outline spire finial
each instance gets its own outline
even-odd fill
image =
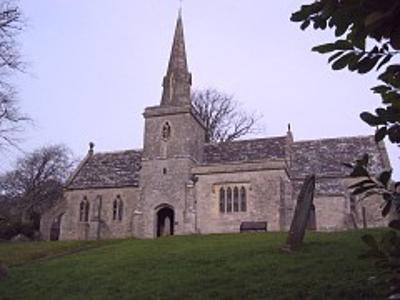
[[[181,19],[182,15],[183,1],[184,0],[179,0],[179,16]]]
[[[90,142],[89,145],[89,149],[88,153],[89,155],[93,155],[94,151],[94,146],[96,145],[92,142]]]

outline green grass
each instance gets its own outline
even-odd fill
[[[87,250],[115,242],[116,241],[67,241],[65,242],[35,242],[27,243],[23,242],[19,243],[0,243],[0,261],[10,267],[26,264],[26,263],[37,260],[43,260],[49,258],[53,258],[58,256],[62,256]]]
[[[220,235],[173,237],[156,240],[134,240],[91,242],[48,242],[21,244],[0,244],[0,259],[12,266],[8,278],[0,282],[0,299],[183,299],[382,299],[385,288],[382,277],[371,261],[357,258],[366,248],[360,240],[363,231],[340,233],[317,233],[307,234],[304,249],[298,253],[289,255],[280,253],[279,248],[285,242],[286,234],[281,233]],[[371,279],[374,275],[378,279]]]

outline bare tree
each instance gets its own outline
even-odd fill
[[[242,110],[238,102],[234,100],[233,96],[218,91],[214,89],[206,89],[204,90],[197,90],[192,93],[192,103],[199,116],[204,122],[207,128],[206,137],[206,142],[218,142],[231,141],[237,139],[246,135],[260,132],[260,128],[257,125],[261,117],[254,114],[250,114]]]
[[[63,184],[70,173],[74,164],[72,157],[71,151],[64,146],[60,145],[44,147],[33,152],[18,160],[15,169],[6,173],[0,177],[0,193],[6,202],[12,203],[13,210],[22,217],[24,221],[33,221],[37,227],[40,219],[40,215],[62,198],[63,190]]]
[[[21,11],[14,1],[1,1],[0,4],[0,149],[10,145],[17,145],[16,133],[22,130],[21,122],[29,119],[22,115],[17,105],[17,94],[14,86],[8,82],[10,75],[15,72],[24,70],[24,65],[22,62],[17,40],[17,36],[23,29],[25,24]]]

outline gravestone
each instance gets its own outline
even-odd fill
[[[311,209],[313,205],[314,192],[315,188],[315,175],[310,175],[306,177],[306,178],[302,186],[299,196],[298,195],[294,216],[290,228],[288,237],[286,245],[281,249],[286,252],[290,252],[294,251],[298,249],[302,246],[305,233],[310,214]]]

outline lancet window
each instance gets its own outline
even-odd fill
[[[120,195],[117,195],[117,196],[113,203],[113,220],[116,221],[122,221],[123,217],[123,208],[124,204],[122,199],[121,199]]]
[[[89,220],[89,211],[90,207],[89,200],[88,202],[86,195],[80,203],[80,209],[79,218],[80,222],[88,222]]]

